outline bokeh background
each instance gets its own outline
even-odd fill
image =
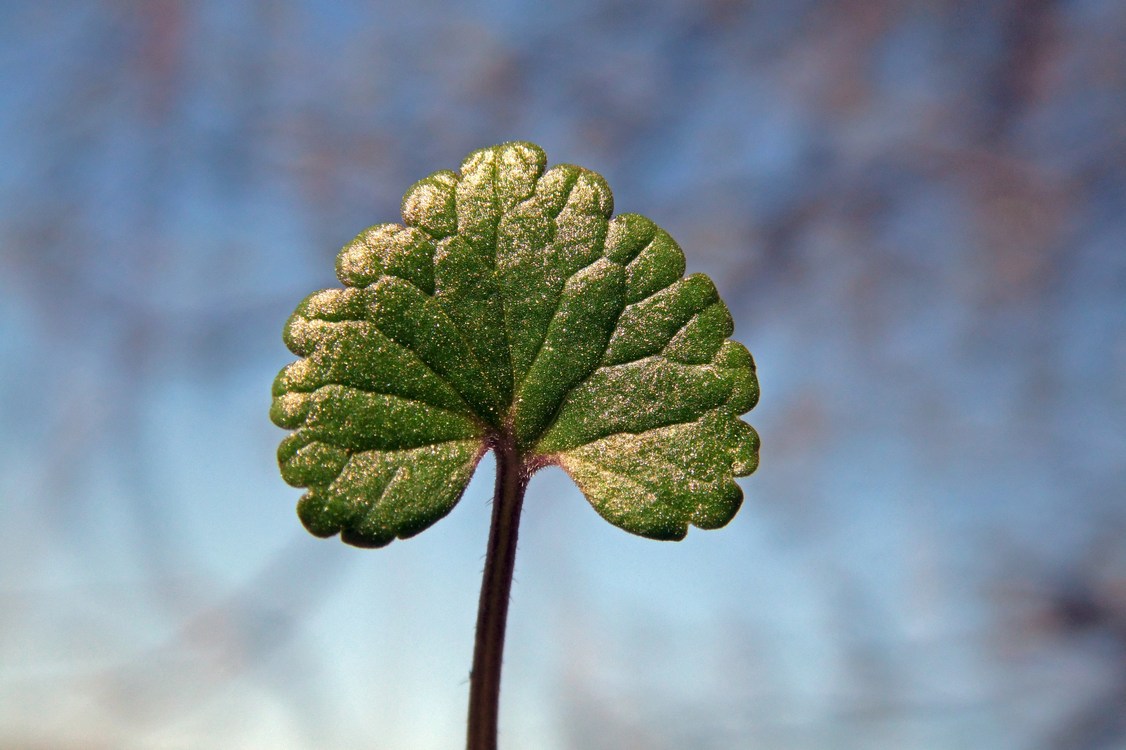
[[[372,552],[312,538],[299,525],[273,456],[283,433],[267,421],[270,380],[292,357],[279,340],[283,320],[307,292],[332,285],[334,253],[364,226],[396,219],[402,190],[433,170],[455,167],[470,149],[520,137],[542,144],[552,162],[578,162],[607,176],[619,210],[648,214],[684,246],[691,270],[712,274],[759,366],[764,398],[748,419],[763,434],[762,468],[744,482],[746,505],[729,527],[669,545],[631,537],[601,521],[558,469],[538,474],[529,491],[511,613],[502,712],[502,747],[544,750],[635,749],[992,748],[998,750],[1126,749],[1126,5],[1117,0],[581,0],[547,5],[504,0],[411,3],[125,0],[7,0],[0,5],[0,740],[2,748],[452,748],[460,746],[492,473],[489,457],[453,514],[419,537]]]

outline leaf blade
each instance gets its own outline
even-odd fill
[[[285,327],[285,344],[302,359],[282,369],[274,383],[271,419],[292,432],[278,449],[284,480],[309,490],[299,503],[299,515],[311,532],[362,546],[379,546],[416,533],[450,511],[484,452],[493,445],[510,444],[530,469],[557,462],[573,477],[598,513],[627,531],[663,540],[681,538],[690,525],[716,529],[735,515],[743,495],[734,480],[757,467],[759,437],[740,417],[758,402],[758,383],[753,359],[744,346],[728,339],[733,329],[731,315],[707,276],[685,274],[684,254],[667,232],[637,213],[612,217],[613,195],[601,175],[569,164],[548,168],[542,148],[515,142],[474,151],[456,172],[438,171],[411,186],[402,200],[403,225],[380,224],[363,231],[340,252],[336,271],[345,288],[314,293],[301,303]]]

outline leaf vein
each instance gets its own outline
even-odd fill
[[[653,431],[674,427],[691,425],[700,423],[711,413],[719,410],[723,406],[717,406],[705,410],[695,419],[674,421],[649,427],[636,431],[620,429],[595,436],[580,445],[558,452],[562,454],[589,446],[596,442],[620,435],[637,437]]]
[[[488,371],[471,344],[465,333],[452,317],[447,314],[437,297],[428,293],[409,280],[394,276],[389,276],[404,282],[416,290],[433,303],[432,308],[456,333],[459,339],[472,358],[482,376],[483,385],[499,399],[500,394],[496,392],[495,388],[487,376]],[[412,353],[415,357],[419,361],[437,377],[454,391],[466,405],[470,406],[463,393],[451,382],[438,372],[428,363],[413,348],[394,339],[383,330],[375,319],[369,317],[366,322],[370,322],[384,337]]]
[[[664,344],[659,353],[660,355],[664,356],[674,340],[691,325],[694,321],[698,319],[702,312],[702,310],[695,313],[687,320],[669,337],[668,341]],[[705,309],[711,305],[709,304]]]
[[[467,408],[469,412],[476,416],[472,406],[468,402],[460,391],[442,375],[438,372],[413,348],[396,340],[381,329],[376,321],[369,318],[363,319],[350,319],[334,321],[321,320],[324,324],[333,325],[343,323],[364,323],[369,324],[387,341],[412,355],[415,360],[451,390]],[[451,324],[458,332],[464,342],[464,335],[450,319]],[[296,392],[312,392],[304,390],[292,389]],[[332,385],[336,383],[327,383],[324,385]],[[343,384],[335,384],[349,387]]]
[[[288,393],[302,393],[312,395],[327,387],[338,387],[374,396],[386,396],[407,402],[424,405],[438,411],[459,416],[468,417],[479,423],[480,419],[472,410],[470,406],[462,398],[462,403],[467,407],[467,411],[460,411],[445,407],[424,399],[411,397],[389,392],[333,381],[321,383],[309,389],[290,389]],[[454,394],[460,395],[454,390]]]
[[[554,309],[543,337],[540,342],[527,370],[523,375],[517,391],[522,389],[531,371],[543,350],[549,336],[551,325],[561,310],[564,300],[564,291],[568,283],[579,274],[599,262],[604,257],[600,256],[589,263],[578,269],[565,280],[556,301]],[[559,403],[554,412],[558,412],[560,406],[574,387],[588,378],[589,374],[568,388],[561,397]],[[613,328],[617,328],[617,320]],[[554,413],[551,421],[554,422]]]

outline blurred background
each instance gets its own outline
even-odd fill
[[[283,321],[307,292],[332,285],[335,252],[366,225],[397,219],[401,192],[428,172],[455,167],[471,149],[519,137],[540,143],[553,163],[574,162],[603,173],[621,211],[647,214],[679,239],[691,270],[713,275],[760,370],[763,401],[747,418],[763,435],[761,470],[744,481],[746,505],[730,526],[673,544],[636,539],[601,521],[557,468],[531,484],[518,557],[502,705],[502,747],[544,750],[637,749],[990,748],[1000,750],[1126,749],[1126,5],[1116,0],[578,0],[553,6],[507,1],[406,3],[128,0],[9,0],[0,5],[0,740],[2,748],[459,748],[494,465],[488,457],[454,513],[421,536],[373,552],[313,538],[301,528],[273,455],[284,433],[267,420],[271,379],[292,357],[280,343]]]

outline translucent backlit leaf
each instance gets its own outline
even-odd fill
[[[284,342],[301,359],[283,369],[274,382],[271,419],[291,431],[278,450],[283,479],[307,490],[297,509],[310,532],[367,547],[416,534],[450,512],[485,452],[507,440],[530,469],[556,463],[567,471],[602,517],[628,531],[657,539],[681,539],[690,525],[713,529],[731,520],[743,497],[733,478],[751,473],[757,465],[758,435],[740,417],[758,401],[754,362],[744,346],[729,340],[733,320],[711,281],[701,274],[685,276],[685,257],[670,236],[646,218],[631,213],[612,218],[613,196],[601,175],[569,164],[547,168],[544,152],[532,143],[514,142],[472,152],[457,172],[439,171],[410,187],[402,202],[403,223],[371,226],[341,250],[335,270],[345,288],[316,292],[303,301],[285,326]]]

